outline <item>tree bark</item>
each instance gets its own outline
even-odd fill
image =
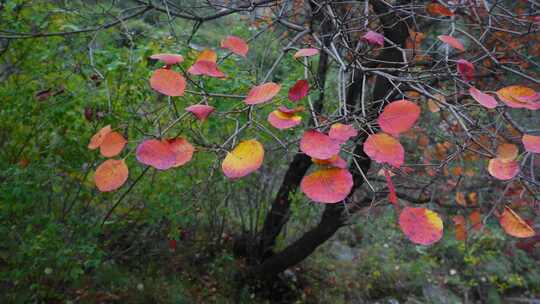
[[[328,204],[325,209],[318,224],[282,251],[265,259],[262,263],[251,268],[250,275],[261,278],[272,278],[288,268],[297,264],[313,253],[316,248],[328,240],[345,222],[343,211],[346,204]],[[405,21],[401,20],[394,14],[389,12],[387,4],[380,0],[376,0],[371,3],[375,12],[379,15],[384,28],[385,37],[392,41],[395,45],[403,47],[408,36],[408,29]],[[384,99],[392,90],[391,84],[385,77],[378,77],[373,91],[373,100],[368,115],[374,114],[377,108],[374,101]],[[385,42],[385,49],[382,53],[380,59],[386,63],[380,64],[385,67],[392,67],[403,64],[403,57],[400,50]],[[359,156],[357,161],[361,170],[367,172],[372,162],[363,151],[363,145],[367,137],[365,133],[356,138],[357,145],[354,153]],[[361,81],[355,81],[351,86],[347,94],[348,104],[359,103],[360,95],[363,90]],[[364,182],[362,175],[359,170],[352,170],[354,183],[353,189],[345,203],[351,203],[353,194]],[[295,177],[294,181],[300,183],[301,179],[309,167],[309,164],[304,171],[290,174]],[[290,186],[282,185],[282,187],[298,187],[298,183]],[[290,203],[287,196],[286,203]],[[370,200],[365,200],[364,204]],[[281,227],[285,222],[281,222]]]
[[[289,197],[290,193],[298,188],[302,179],[312,163],[311,158],[302,152],[298,152],[294,157],[287,170],[277,194],[265,219],[264,225],[260,235],[259,245],[256,253],[259,259],[264,259],[272,255],[272,248],[274,247],[276,239],[285,224],[288,220],[290,212],[290,201]],[[326,77],[329,66],[328,54],[325,52],[321,52],[318,65],[317,76],[317,82],[319,86],[319,95],[314,104],[314,114],[317,115],[322,112],[323,104],[325,97],[325,91]],[[315,22],[319,22],[325,46],[329,46],[331,39],[328,34],[331,32],[332,27],[329,21],[325,20],[323,15],[318,10],[314,15],[313,21],[311,26],[312,30],[316,26]],[[313,126],[313,116],[309,126]]]

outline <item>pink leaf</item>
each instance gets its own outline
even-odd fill
[[[440,38],[438,39],[454,48],[463,52],[465,51],[465,49],[463,45],[460,41],[453,37],[448,35],[441,35],[437,37]]]
[[[540,136],[536,136],[532,135],[524,134],[522,138],[522,142],[524,146],[526,151],[534,153],[540,153]]]
[[[155,54],[150,56],[151,59],[158,60],[162,62],[166,65],[170,65],[177,64],[183,62],[184,58],[180,55],[174,54],[167,54],[163,53],[161,54]]]
[[[472,86],[469,90],[469,94],[479,103],[483,106],[489,109],[493,109],[497,107],[497,102],[495,98],[479,90]]]
[[[383,47],[384,45],[384,36],[376,32],[370,30],[367,33],[362,36],[362,39],[367,41],[369,44],[376,45]]]
[[[197,119],[202,121],[206,120],[209,115],[214,111],[214,107],[206,105],[194,105],[187,107],[185,110],[188,112],[192,113]]]
[[[282,86],[272,82],[268,82],[270,83],[265,83],[258,86],[253,87],[248,94],[244,101],[248,105],[253,105],[263,103],[268,101],[275,97],[279,92]]]
[[[204,60],[200,60],[195,62],[188,70],[189,73],[195,75],[205,75],[210,77],[223,78],[225,77],[225,74],[221,72],[218,68],[216,63],[211,61]]]
[[[353,186],[353,180],[352,176],[348,170],[339,168],[327,168],[325,169],[321,169],[314,172],[309,175],[304,176],[301,182],[300,188],[309,198],[315,202],[331,204],[333,203],[337,203],[345,199],[351,191]]]
[[[328,159],[337,154],[340,149],[340,145],[338,141],[332,139],[327,135],[319,132],[315,130],[309,130],[304,132],[304,134],[300,142],[300,150],[310,156],[314,158],[321,159]]]
[[[331,126],[329,133],[330,137],[343,143],[350,139],[349,138],[357,136],[358,132],[352,125],[347,125],[339,123],[336,123]]]
[[[304,57],[310,57],[318,54],[319,52],[319,50],[314,48],[303,48],[305,49],[301,49],[296,52],[293,57],[295,58]]]
[[[363,151],[372,159],[379,163],[386,163],[398,168],[403,164],[404,160],[404,149],[398,140],[391,136],[385,133],[378,133],[369,136],[365,142],[363,146]]]

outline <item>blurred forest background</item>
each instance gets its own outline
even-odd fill
[[[86,147],[96,131],[109,123],[120,129],[134,148],[138,140],[154,132],[156,111],[164,121],[171,120],[187,106],[199,102],[201,97],[190,93],[172,103],[158,96],[149,86],[148,78],[160,64],[148,57],[156,53],[181,53],[187,62],[192,62],[203,48],[214,48],[221,57],[228,52],[219,49],[219,41],[231,34],[246,39],[257,36],[256,43],[250,43],[248,61],[235,55],[220,59],[220,68],[227,73],[226,90],[222,79],[205,80],[207,91],[243,94],[271,67],[292,34],[283,28],[271,27],[272,21],[264,8],[232,14],[194,26],[192,21],[168,16],[167,12],[147,8],[144,1],[44,1],[0,0],[0,236],[0,303],[265,303],[269,301],[235,279],[238,272],[246,267],[244,260],[233,255],[233,239],[238,234],[258,231],[273,197],[294,151],[283,151],[270,135],[257,129],[246,131],[268,144],[264,164],[257,174],[231,183],[220,171],[220,160],[212,153],[196,153],[193,160],[181,168],[160,172],[148,171],[132,157],[127,157],[131,183],[115,193],[100,193],[94,185],[93,172],[103,158]],[[361,211],[333,237],[299,265],[280,275],[295,294],[291,303],[528,303],[540,294],[540,246],[506,236],[495,219],[489,219],[479,231],[472,229],[466,242],[456,240],[451,220],[446,221],[444,238],[432,247],[418,246],[408,241],[397,227],[392,205],[385,205]],[[191,117],[174,126],[175,133],[188,134],[194,144],[224,141],[237,127],[235,121],[220,117],[220,112],[231,111],[231,100],[212,97],[212,105],[216,107],[216,118],[202,123]],[[309,202],[299,191],[292,194],[291,217],[275,246],[281,248],[316,223],[323,207]],[[275,69],[270,79],[288,88],[304,76],[305,68],[289,55]],[[461,195],[473,200],[476,192],[490,191],[490,183],[470,185]],[[523,114],[516,119],[527,120],[538,128],[540,121],[538,114]],[[336,87],[339,80],[334,66],[328,76],[326,87]],[[449,196],[450,212],[459,212],[460,205],[452,192]],[[23,33],[80,32],[66,35],[19,35]],[[408,153],[423,153],[412,141],[407,148]],[[434,127],[441,121],[435,112],[428,118]],[[194,7],[207,1],[185,0]],[[338,98],[337,93],[329,90],[326,99]],[[421,111],[430,113],[423,102]],[[110,26],[95,28],[113,22]]]

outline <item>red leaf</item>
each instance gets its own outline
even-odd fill
[[[426,11],[432,15],[438,15],[450,17],[454,15],[454,13],[445,6],[442,5],[438,3],[431,3],[427,5],[426,6]]]
[[[298,80],[293,87],[291,87],[288,93],[288,97],[290,101],[296,102],[307,96],[309,91],[309,84],[307,80],[303,79],[302,80]]]
[[[384,172],[387,184],[389,188],[389,193],[388,200],[396,207],[398,207],[398,198],[395,189],[395,187],[391,179],[391,177],[389,171],[390,170],[385,169]]]
[[[472,80],[474,75],[474,65],[470,62],[466,60],[460,58],[457,62],[457,70],[461,77],[467,82]]]

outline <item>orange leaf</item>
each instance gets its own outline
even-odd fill
[[[321,159],[328,159],[335,155],[339,153],[340,147],[339,142],[331,138],[327,135],[319,132],[315,130],[309,130],[304,132],[303,136],[300,142],[300,150],[306,154],[314,158]]]
[[[102,144],[100,146],[100,152],[103,156],[108,157],[113,157],[117,155],[122,151],[125,146],[127,142],[121,134],[113,131],[107,134],[103,140]]]
[[[201,51],[196,59],[196,62],[201,61],[208,61],[216,63],[217,61],[217,56],[216,52],[210,49],[203,49],[205,50]]]
[[[540,136],[536,136],[532,135],[524,134],[522,138],[522,142],[524,146],[526,151],[534,153],[540,153]]]
[[[465,194],[463,192],[457,191],[455,195],[455,199],[458,204],[462,206],[466,206],[467,204],[465,197]]]
[[[450,17],[454,15],[454,13],[449,9],[445,6],[442,5],[438,3],[431,3],[427,5],[426,6],[426,11],[430,14],[436,16],[438,16],[437,15]]]
[[[112,132],[111,126],[107,125],[98,131],[91,139],[88,145],[89,150],[94,150],[98,148],[103,142],[105,138],[105,136],[111,132]]]
[[[398,168],[403,164],[404,160],[404,150],[402,145],[394,138],[384,133],[377,133],[368,137],[364,144],[363,149],[366,154],[373,160],[379,163],[386,163]]]
[[[281,86],[273,82],[269,82],[252,88],[245,99],[244,102],[249,105],[253,105],[263,103],[268,101],[275,97],[279,93]]]
[[[108,159],[97,167],[94,177],[96,186],[102,192],[106,192],[113,191],[121,187],[126,181],[129,173],[128,168],[124,161],[125,160],[120,160]]]
[[[435,113],[440,111],[440,108],[436,101],[435,101],[432,99],[428,99],[427,105],[430,112]]]
[[[540,93],[538,93],[534,90],[530,88],[524,86],[518,85],[511,85],[503,88],[497,91],[497,96],[508,106],[512,108],[524,108],[532,110],[540,109]]]
[[[230,153],[229,151],[222,164],[222,169],[225,175],[230,178],[233,179],[239,178],[247,175],[260,168],[264,158],[264,148],[258,141],[254,140],[241,141]]]
[[[443,42],[449,45],[454,48],[463,52],[465,51],[463,44],[457,39],[451,36],[445,35],[439,35],[438,38]]]
[[[488,168],[488,172],[494,177],[500,180],[510,180],[518,174],[519,170],[519,165],[517,161],[505,161],[498,158],[494,158],[489,160]]]
[[[319,53],[319,50],[314,48],[303,48],[305,49],[301,49],[296,52],[293,57],[295,58],[304,57],[308,57],[316,55]]]
[[[467,234],[466,221],[464,216],[462,215],[457,215],[452,218],[452,219],[455,225],[455,236],[456,240],[461,241],[465,241],[467,238]]]
[[[516,159],[519,153],[519,149],[516,145],[507,143],[500,144],[497,150],[497,156],[500,160],[505,162],[512,161]]]
[[[472,224],[472,228],[476,231],[480,231],[482,228],[483,227],[482,222],[482,216],[479,210],[474,210],[469,214],[469,218]]]
[[[396,136],[410,129],[415,123],[419,117],[420,113],[420,107],[414,103],[404,99],[391,102],[390,104],[386,105],[383,111],[378,118],[378,122],[382,130],[385,132]]]
[[[227,38],[221,41],[221,47],[224,48],[228,49],[234,53],[243,57],[246,57],[249,49],[248,45],[244,40],[240,38],[235,36],[229,35]]]
[[[337,168],[330,168],[326,169],[320,169],[304,177],[301,182],[301,189],[309,198],[315,202],[324,203],[337,203],[343,200],[348,196],[352,189],[353,183],[352,175],[345,169]]]
[[[402,231],[413,243],[424,245],[429,245],[439,241],[443,234],[443,223],[438,214],[428,209],[419,207],[405,207],[399,217],[399,224]]]
[[[505,209],[499,219],[499,222],[504,231],[508,234],[512,236],[520,238],[524,238],[531,237],[535,235],[534,229],[527,224],[523,219],[510,208],[507,206],[505,206]]]
[[[165,95],[170,96],[183,96],[186,85],[186,82],[183,76],[177,72],[166,69],[157,69],[152,75],[150,79],[150,84],[153,89],[158,92]]]

